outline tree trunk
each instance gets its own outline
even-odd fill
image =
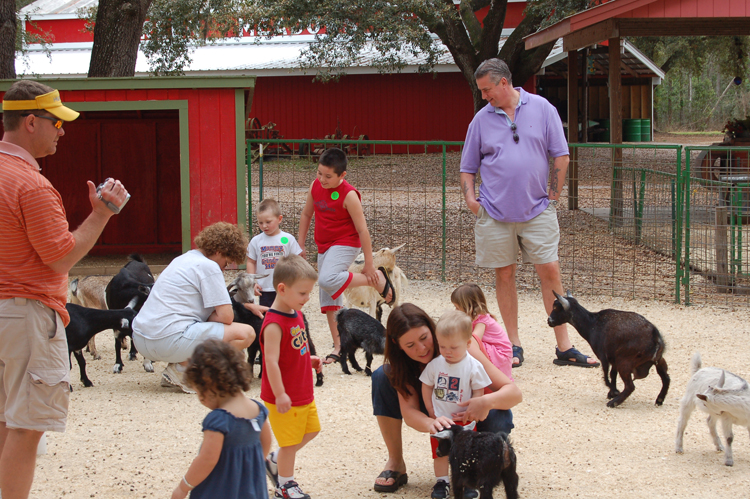
[[[14,0],[0,0],[0,79],[16,79],[15,64],[16,34],[17,30],[16,5]]]
[[[143,25],[152,0],[99,0],[94,30],[94,40],[88,77],[132,77],[135,73],[135,68]]]

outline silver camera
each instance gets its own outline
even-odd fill
[[[131,197],[129,193],[128,193],[126,198],[120,206],[118,206],[109,201],[107,201],[102,198],[101,191],[104,187],[107,181],[111,180],[111,178],[107,178],[105,181],[98,185],[96,191],[99,199],[103,201],[112,212],[118,215],[120,212],[128,202]]]

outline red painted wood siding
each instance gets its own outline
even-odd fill
[[[619,18],[695,18],[738,17],[750,17],[750,0],[657,0],[615,16]],[[610,17],[606,16],[596,22]]]
[[[27,32],[42,36],[48,43],[87,42],[93,42],[93,33],[85,30],[85,21],[81,19],[57,19],[55,20],[43,20],[27,21],[25,24]]]
[[[172,119],[172,126],[163,127],[157,124],[144,128],[117,121],[117,111],[107,112],[111,117],[96,124],[82,119],[65,125],[66,136],[62,138],[57,154],[45,160],[57,166],[48,168],[51,176],[57,171],[66,173],[52,181],[54,186],[71,184],[61,190],[72,228],[76,228],[91,209],[83,189],[86,179],[99,182],[108,176],[120,177],[134,196],[120,220],[114,217],[102,237],[101,243],[122,246],[128,244],[149,247],[154,244],[173,244],[181,241],[180,202],[190,202],[191,241],[204,226],[219,221],[237,223],[237,197],[235,107],[235,89],[109,90],[60,91],[63,102],[143,101],[152,100],[188,100],[190,171],[190,200],[181,200],[179,165],[179,126],[176,119]],[[126,222],[126,213],[135,213],[140,223]],[[175,166],[170,169],[155,168],[161,161]],[[169,216],[158,216],[161,209],[169,211]]]
[[[319,138],[334,133],[338,125],[343,133],[356,137],[365,133],[371,140],[464,140],[467,127],[473,116],[473,100],[468,84],[461,73],[439,73],[435,78],[427,74],[404,74],[387,75],[346,75],[337,82],[321,83],[312,81],[312,76],[258,77],[250,116],[259,118],[262,125],[272,122],[276,123],[276,128],[284,137],[292,139]]]

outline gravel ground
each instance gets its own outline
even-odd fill
[[[525,399],[514,410],[516,428],[511,434],[518,457],[521,497],[559,498],[709,497],[734,499],[750,488],[750,446],[745,429],[735,427],[734,468],[723,466],[723,454],[714,451],[702,416],[694,414],[686,431],[684,456],[673,453],[679,402],[689,377],[689,362],[694,351],[701,351],[705,365],[721,366],[747,379],[750,375],[747,357],[749,311],[729,313],[713,307],[682,307],[660,302],[600,297],[581,301],[589,309],[615,308],[638,311],[658,325],[666,340],[672,387],[662,408],[652,405],[661,386],[657,374],[636,382],[636,390],[622,406],[608,410],[601,370],[553,366],[554,343],[552,330],[547,327],[539,294],[521,290],[519,298],[520,329],[527,362],[513,373]],[[114,354],[112,336],[107,331],[99,336],[97,345],[104,360],[88,362],[88,373],[95,386],[83,389],[75,365],[72,372],[73,387],[67,432],[48,434],[48,454],[39,457],[32,498],[139,498],[168,497],[196,454],[201,441],[200,423],[208,411],[195,397],[158,386],[163,363],[156,363],[156,374],[145,373],[139,362],[127,362],[123,374],[112,374]],[[396,494],[376,494],[371,487],[387,456],[371,411],[369,378],[360,373],[344,376],[337,364],[325,368],[325,385],[315,390],[322,424],[322,433],[298,454],[296,478],[313,498],[428,498],[434,479],[427,436],[405,428],[403,438],[410,483]],[[450,306],[451,285],[413,280],[404,299],[420,305],[436,318]],[[330,338],[315,295],[305,309],[310,320],[311,332],[322,354],[327,353]],[[583,352],[591,352],[585,342],[571,329],[572,340]],[[257,379],[247,395],[256,399],[260,393]],[[375,356],[375,366],[380,365],[383,356]],[[504,497],[501,487],[493,497]]]

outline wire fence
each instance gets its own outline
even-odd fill
[[[682,146],[646,145],[572,144],[568,179],[557,209],[561,235],[559,253],[564,287],[577,294],[641,298],[690,303],[708,302],[733,306],[750,304],[744,290],[750,275],[750,218],[748,182],[706,180],[695,170],[698,157],[705,149],[687,148],[684,159]],[[264,139],[248,141],[248,187],[250,232],[257,233],[253,208],[265,196],[279,200],[283,213],[282,230],[296,235],[310,185],[316,176],[318,156],[328,147],[341,147],[350,156],[346,179],[361,192],[363,208],[375,249],[407,244],[398,254],[398,264],[410,279],[447,281],[457,283],[472,281],[494,287],[494,271],[475,267],[474,229],[475,217],[466,207],[459,184],[459,168],[462,142],[417,142],[397,141]],[[534,267],[518,260],[517,281],[518,289],[539,289]],[[716,270],[718,239],[726,240],[726,262]],[[311,261],[315,260],[316,250],[312,227],[305,245]],[[739,166],[743,157],[747,166],[747,153],[736,152],[728,164]],[[725,212],[727,223],[717,225],[716,220]]]

